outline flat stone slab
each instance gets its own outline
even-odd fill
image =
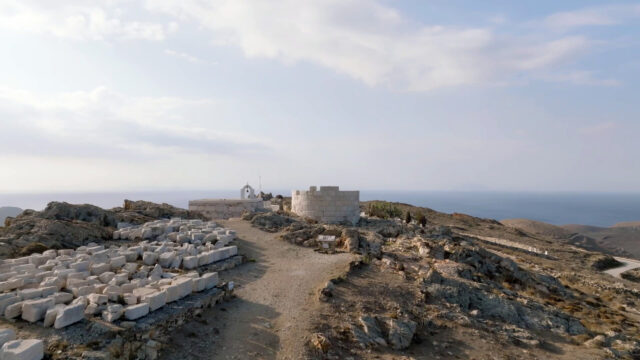
[[[2,346],[1,355],[2,360],[41,360],[44,356],[44,345],[42,340],[30,339],[24,340],[15,340],[7,342]]]

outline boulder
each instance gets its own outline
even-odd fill
[[[386,320],[386,322],[388,329],[388,341],[392,348],[396,350],[400,350],[405,349],[410,345],[417,327],[417,325],[414,321],[408,320],[401,320],[390,318]]]

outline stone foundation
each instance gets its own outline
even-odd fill
[[[264,209],[264,201],[260,199],[205,199],[201,200],[195,200],[189,201],[189,211],[198,211],[211,219],[226,219],[234,217],[240,217],[245,212],[253,212]]]

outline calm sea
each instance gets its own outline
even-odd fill
[[[554,224],[583,224],[599,226],[610,226],[621,221],[640,221],[640,194],[588,193],[521,193],[499,192],[461,192],[439,191],[416,192],[406,191],[361,191],[361,200],[379,200],[396,201],[431,208],[438,211],[449,213],[456,212],[469,214],[475,216],[500,220],[510,218],[526,218]],[[186,209],[189,199],[214,198],[239,198],[239,190],[217,190],[215,191],[185,191],[110,193],[69,193],[47,194],[0,194],[0,206],[15,206],[25,209],[29,208],[38,210],[44,208],[49,201],[64,201],[72,203],[89,203],[105,208],[121,206],[124,199],[164,202]],[[290,194],[290,191],[273,191],[274,194]]]

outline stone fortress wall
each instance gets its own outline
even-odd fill
[[[241,216],[245,211],[254,212],[264,208],[264,201],[261,199],[204,199],[202,200],[193,200],[189,201],[189,210],[194,211],[198,211],[202,213],[210,219],[226,219]]]
[[[326,223],[334,223],[347,222],[355,224],[359,221],[360,214],[359,191],[340,191],[338,186],[321,186],[319,190],[313,186],[307,191],[296,190],[292,191],[292,211],[300,216],[309,218]]]

